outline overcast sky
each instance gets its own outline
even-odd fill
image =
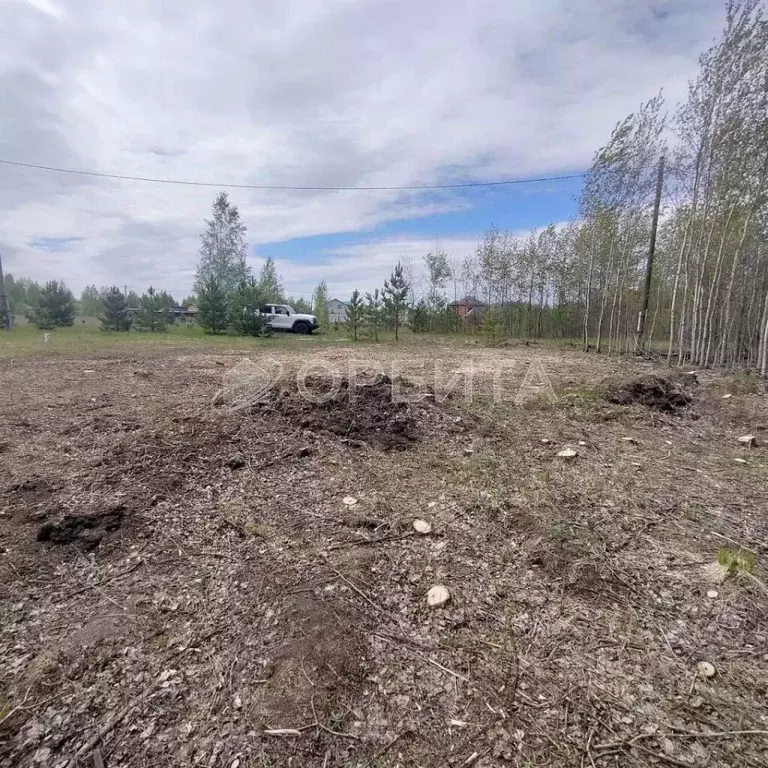
[[[618,120],[663,88],[670,103],[682,99],[701,53],[721,30],[722,0],[207,0],[0,0],[0,159],[109,173],[225,183],[290,185],[391,186],[523,178],[583,171]],[[229,191],[248,227],[249,252],[255,270],[267,254],[276,256],[289,293],[306,296],[323,276],[334,294],[346,299],[352,288],[373,289],[402,255],[419,257],[439,243],[452,256],[468,253],[489,223],[521,231],[573,216],[577,181],[462,193]],[[0,243],[6,271],[40,280],[64,278],[78,293],[86,283],[127,285],[142,292],[150,284],[181,297],[192,289],[202,222],[218,189],[86,178],[0,165]]]

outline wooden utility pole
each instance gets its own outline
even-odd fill
[[[663,154],[659,161],[656,190],[646,271],[642,303],[642,307],[638,315],[636,345],[636,351],[643,352],[645,344],[644,336],[651,288],[653,265],[654,261],[663,184],[665,158]]]
[[[4,277],[2,267],[2,258],[0,253],[0,329],[9,330],[11,329],[11,316],[8,297],[5,286]]]

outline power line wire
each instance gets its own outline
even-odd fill
[[[410,191],[505,186],[575,179],[584,177],[587,173],[580,173],[547,177],[481,182],[471,182],[447,184],[404,185],[400,186],[371,186],[357,187],[345,186],[261,185],[230,183],[218,183],[124,175],[82,170],[68,169],[4,159],[0,159],[0,164],[59,173],[100,178],[173,185],[261,190],[292,191]]]

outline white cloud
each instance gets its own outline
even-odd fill
[[[387,186],[558,173],[583,168],[615,122],[663,86],[671,102],[684,96],[687,79],[696,74],[696,57],[721,27],[720,0],[517,0],[421,0],[285,0],[158,3],[153,0],[7,0],[0,5],[4,44],[0,49],[0,158],[129,175],[262,184]],[[37,278],[64,277],[78,290],[86,283],[153,284],[185,292],[194,270],[199,232],[216,190],[90,179],[3,166],[0,194],[0,243],[8,270]],[[365,232],[381,224],[464,206],[459,196],[397,193],[233,191],[255,245],[317,234]],[[302,293],[305,277],[326,267],[322,262],[285,275],[289,290]],[[31,245],[33,239],[82,237],[57,254]],[[377,260],[373,251],[364,251],[367,263]]]

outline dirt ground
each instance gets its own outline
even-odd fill
[[[17,766],[145,766],[387,768],[398,766],[768,766],[768,404],[762,387],[747,377],[702,373],[679,380],[674,408],[612,395],[617,383],[669,372],[650,363],[515,346],[493,349],[459,342],[433,346],[348,345],[307,352],[300,345],[242,357],[242,352],[169,350],[125,358],[3,360],[0,374],[0,763]],[[449,590],[449,602],[430,607],[426,594],[437,584]],[[746,433],[756,436],[754,447],[737,442]],[[429,533],[417,532],[413,520],[428,522]]]

